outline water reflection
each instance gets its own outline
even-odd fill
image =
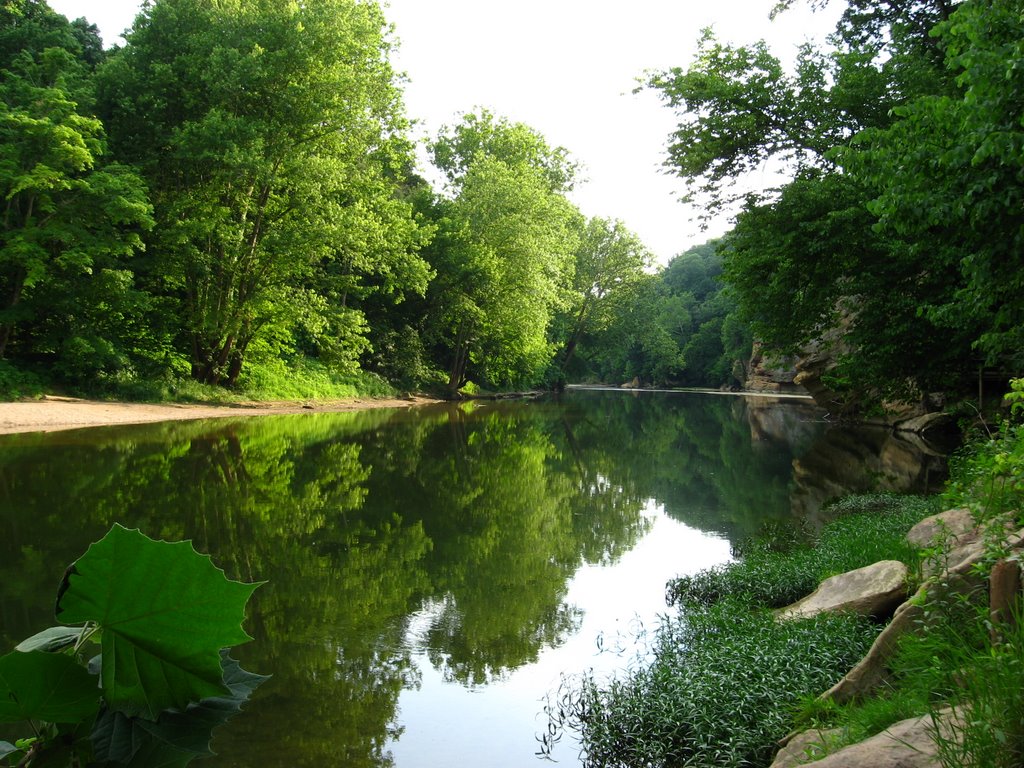
[[[850,461],[837,460],[835,435],[805,406],[719,397],[641,395],[634,398],[616,393],[575,393],[558,402],[184,422],[0,438],[0,640],[5,648],[52,622],[53,587],[66,565],[117,521],[164,539],[190,538],[234,578],[269,581],[256,593],[247,627],[256,640],[238,650],[246,667],[275,676],[259,690],[247,713],[219,733],[211,766],[392,766],[405,728],[423,728],[411,719],[418,708],[443,718],[446,693],[514,685],[546,655],[576,639],[585,616],[600,614],[601,594],[585,599],[572,590],[582,574],[597,569],[636,593],[627,569],[617,570],[657,523],[656,508],[683,533],[653,534],[666,540],[694,529],[736,539],[755,533],[769,519],[813,514],[815,504],[852,481],[850,471],[880,447],[869,443]],[[700,549],[728,555],[705,537],[658,556],[677,572],[705,564]],[[534,710],[545,689],[521,699]],[[488,763],[485,753],[464,757]],[[587,662],[566,661],[570,671]]]

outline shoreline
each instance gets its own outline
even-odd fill
[[[144,403],[93,400],[51,395],[35,400],[0,402],[0,435],[26,433],[52,432],[95,427],[198,419],[315,413],[345,412],[384,408],[407,408],[446,402],[439,399],[422,396],[403,398],[350,398],[335,400],[304,402],[300,401],[244,402],[216,405],[181,403]],[[614,391],[632,393],[650,392],[691,393],[777,399],[811,400],[810,396],[802,394],[700,389],[638,389],[596,385],[570,385],[566,389],[579,390]]]
[[[396,398],[353,398],[312,403],[294,402],[244,402],[222,405],[171,403],[156,404],[90,400],[66,397],[46,396],[38,400],[7,402],[0,402],[0,435],[9,434],[60,431],[93,427],[149,423],[163,421],[310,413],[344,412],[382,408],[407,408],[437,403],[441,401],[426,397]]]

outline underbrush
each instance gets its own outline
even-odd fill
[[[8,361],[0,360],[0,399],[7,400],[14,400],[29,397],[40,397],[45,391],[45,387],[42,381],[34,374],[11,365]]]
[[[549,748],[565,729],[579,734],[585,766],[768,766],[780,739],[792,729],[800,705],[830,687],[862,658],[879,632],[876,624],[862,617],[826,614],[811,619],[777,622],[770,611],[808,595],[826,577],[885,559],[898,559],[916,566],[916,552],[904,542],[907,530],[936,509],[927,499],[886,494],[848,498],[832,509],[837,518],[814,540],[792,534],[743,546],[741,560],[671,582],[668,593],[679,611],[663,621],[652,641],[652,660],[623,676],[604,681],[588,674],[566,683],[552,706]]]
[[[360,397],[387,397],[395,395],[395,389],[385,380],[376,374],[359,371],[344,373],[334,371],[315,360],[301,358],[289,363],[277,360],[247,367],[235,388],[201,384],[189,378],[186,371],[147,378],[126,375],[99,379],[77,387],[49,384],[41,378],[0,361],[0,399],[10,400],[40,395],[56,390],[83,397],[141,402],[178,402],[212,404],[223,404],[244,401],[321,401]]]

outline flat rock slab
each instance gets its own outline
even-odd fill
[[[784,619],[809,618],[824,612],[848,612],[879,618],[888,617],[907,596],[908,568],[900,561],[888,560],[825,579],[812,594],[793,604],[778,611],[777,618]]]
[[[934,737],[936,728],[930,715],[925,715],[898,722],[882,733],[863,741],[846,747],[810,764],[817,768],[939,768],[940,762]],[[811,741],[812,752],[803,757],[785,749],[780,752],[770,768],[793,768],[813,759],[813,744],[821,742],[821,732],[813,730]],[[946,738],[950,736],[948,712],[938,716]],[[791,744],[802,737],[797,735]],[[805,762],[793,762],[802,758]]]

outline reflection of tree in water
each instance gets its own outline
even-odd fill
[[[191,538],[234,578],[269,580],[255,596],[248,628],[257,640],[239,650],[247,667],[275,675],[257,694],[248,714],[217,735],[215,765],[388,765],[385,743],[395,735],[397,695],[419,681],[406,644],[408,616],[428,600],[452,607],[428,631],[431,657],[450,679],[480,684],[534,659],[542,647],[559,643],[579,624],[578,610],[563,604],[566,585],[585,553],[620,552],[632,547],[640,530],[639,506],[599,525],[580,524],[580,506],[570,502],[576,480],[561,470],[560,454],[550,436],[557,419],[549,410],[515,408],[470,412],[442,409],[410,415],[385,412],[149,426],[0,442],[0,506],[3,512],[3,573],[4,639],[11,643],[52,622],[52,585],[64,567],[117,520],[160,539]]]
[[[482,685],[536,659],[541,649],[560,643],[579,626],[580,611],[565,603],[566,585],[581,563],[615,562],[650,528],[643,510],[652,498],[672,516],[698,528],[740,536],[755,531],[768,515],[786,515],[806,484],[791,488],[791,459],[820,430],[792,410],[760,409],[734,398],[587,394],[567,396],[562,404],[499,404],[471,409],[444,407],[410,413],[389,411],[142,426],[0,439],[0,632],[6,647],[52,622],[53,587],[64,567],[118,520],[159,539],[191,538],[234,578],[269,580],[255,595],[248,627],[256,641],[239,649],[246,666],[275,676],[258,691],[249,713],[218,734],[212,766],[388,765],[387,742],[396,735],[398,694],[420,681],[409,641],[411,631],[428,646],[427,657],[447,680]],[[797,464],[815,477],[829,477],[827,464],[865,464],[861,451],[893,454],[883,445],[855,450],[849,463],[830,458],[821,440]]]
[[[431,659],[447,678],[471,685],[482,684],[534,660],[542,648],[560,644],[579,625],[579,611],[563,604],[567,584],[587,552],[595,549],[574,513],[573,498],[577,491],[574,478],[561,471],[551,432],[558,416],[554,410],[513,405],[451,411],[446,426],[433,431],[424,444],[424,455],[431,457],[413,472],[398,476],[386,472],[375,474],[375,481],[388,486],[390,498],[408,498],[407,513],[421,521],[435,547],[426,560],[433,588],[429,627],[424,632]],[[639,507],[619,518],[617,546],[627,549],[634,545]]]
[[[757,533],[768,519],[788,517],[790,468],[796,446],[806,442],[806,421],[799,418],[780,419],[781,434],[753,434],[744,399],[712,396],[658,395],[625,396],[621,393],[590,392],[566,398],[577,452],[586,456],[591,469],[630,498],[656,500],[671,517],[702,530],[721,533],[734,540]]]

